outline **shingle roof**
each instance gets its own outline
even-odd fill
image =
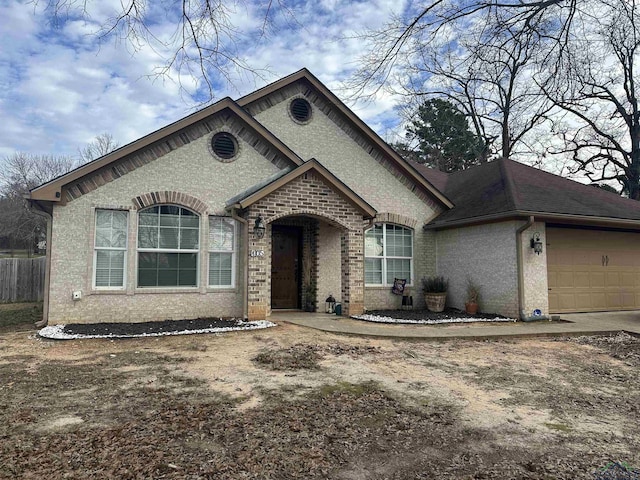
[[[463,171],[447,174],[413,163],[414,167],[437,188],[444,188],[445,195],[455,203],[454,208],[444,212],[429,224],[433,227],[446,226],[452,224],[472,223],[485,218],[516,216],[530,214],[559,218],[563,216],[582,217],[586,223],[596,219],[607,219],[625,221],[640,221],[640,202],[628,199],[607,191],[589,186],[507,159],[500,159]]]

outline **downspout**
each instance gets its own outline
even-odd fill
[[[539,320],[548,320],[548,316],[528,316],[524,310],[524,282],[523,259],[522,233],[529,228],[535,223],[535,218],[532,214],[526,223],[516,230],[517,265],[518,277],[518,307],[520,320],[528,322],[528,321]]]
[[[48,324],[49,302],[50,275],[51,267],[51,249],[52,227],[52,212],[48,213],[45,209],[39,202],[27,198],[30,209],[33,213],[43,217],[46,219],[46,241],[45,264],[45,276],[43,298],[43,319],[35,323],[36,328],[43,328]]]
[[[248,319],[248,301],[249,264],[248,266],[249,258],[249,236],[248,221],[245,219],[237,215],[235,208],[231,208],[231,217],[243,225],[243,238],[245,254],[243,260],[244,279],[243,294],[243,318],[246,322]]]

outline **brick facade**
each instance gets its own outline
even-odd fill
[[[341,233],[341,289],[340,293],[344,315],[352,315],[362,313],[364,309],[364,249],[363,230],[364,224],[362,214],[333,189],[325,184],[320,176],[311,171],[304,174],[261,199],[246,210],[245,217],[251,226],[260,215],[264,220],[267,228],[265,236],[261,239],[254,238],[250,239],[250,250],[265,251],[264,256],[249,256],[249,282],[248,313],[249,319],[263,319],[271,313],[270,273],[271,269],[271,237],[272,225],[281,220],[295,219],[304,222],[300,217],[315,220],[307,224],[315,226],[309,228],[310,235],[316,236],[317,222],[323,222],[338,228]],[[318,285],[317,271],[318,273],[316,241],[310,242],[308,256],[313,265],[310,271]]]

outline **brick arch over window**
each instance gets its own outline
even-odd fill
[[[328,215],[326,215],[314,210],[297,210],[294,212],[288,212],[280,213],[276,215],[272,216],[265,220],[266,224],[272,223],[282,218],[289,217],[303,216],[315,218],[325,221],[325,222],[343,230],[351,230],[350,226],[340,220]]]
[[[157,191],[155,192],[150,192],[133,198],[132,201],[136,209],[139,210],[152,206],[160,204],[174,204],[186,207],[201,215],[207,215],[207,205],[203,202],[195,197],[184,193],[172,191]]]
[[[416,226],[418,222],[417,220],[400,214],[384,212],[385,213],[378,213],[373,221],[376,223],[390,223],[408,227],[415,230]]]

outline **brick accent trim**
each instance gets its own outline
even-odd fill
[[[264,219],[265,223],[272,223],[282,218],[287,217],[293,218],[296,216],[303,216],[321,219],[327,223],[342,229],[348,230],[353,227],[348,225],[339,219],[319,212],[314,210],[299,209],[295,209],[295,211],[289,211],[280,213]]]
[[[392,213],[384,212],[382,213],[378,213],[374,219],[374,223],[389,223],[396,224],[408,227],[415,230],[418,223],[416,219],[406,216],[398,214]]]
[[[190,209],[201,215],[207,215],[207,205],[197,198],[182,192],[170,191],[158,191],[156,192],[150,192],[133,198],[132,201],[136,210],[140,210],[154,205],[163,204],[174,204],[181,205]]]

